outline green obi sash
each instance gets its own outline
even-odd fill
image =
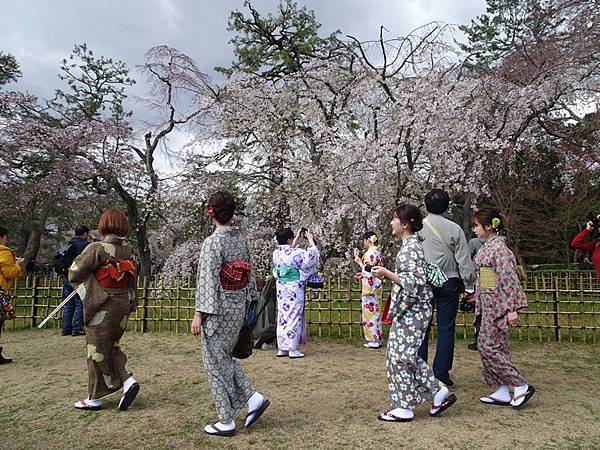
[[[299,269],[292,267],[274,267],[272,272],[274,277],[279,281],[286,282],[292,282],[300,280],[300,273]]]

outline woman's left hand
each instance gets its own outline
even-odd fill
[[[202,313],[200,312],[196,312],[194,316],[194,318],[191,325],[191,332],[194,336],[198,336],[200,333],[202,318]]]
[[[508,323],[511,327],[517,324],[519,317],[517,312],[509,312],[507,315],[507,319]]]
[[[375,276],[380,278],[387,277],[389,272],[386,268],[382,266],[376,265],[371,268],[371,273]]]

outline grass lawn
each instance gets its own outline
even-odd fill
[[[237,419],[239,433],[232,439],[211,437],[203,433],[202,427],[216,418],[205,377],[202,372],[197,340],[190,335],[127,333],[122,341],[131,366],[142,387],[138,398],[127,413],[117,411],[118,394],[108,398],[101,412],[85,412],[74,410],[71,403],[86,396],[87,379],[84,337],[61,337],[53,330],[4,332],[1,337],[6,354],[15,358],[14,364],[0,366],[0,447],[4,449],[102,449],[113,448],[136,449],[238,448],[242,449],[317,448],[600,448],[600,412],[596,393],[600,391],[600,354],[594,345],[514,342],[513,360],[538,391],[526,409],[517,412],[509,408],[483,406],[477,399],[490,391],[480,383],[480,361],[477,353],[466,350],[466,341],[457,341],[454,377],[458,402],[440,418],[429,418],[427,405],[420,407],[413,422],[407,424],[385,423],[376,420],[376,415],[388,407],[384,350],[370,350],[338,340],[312,338],[303,360],[276,359],[273,351],[258,351],[242,365],[261,391],[271,399],[272,405],[252,430],[243,430],[243,414]]]

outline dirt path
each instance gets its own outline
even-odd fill
[[[83,412],[74,410],[71,405],[76,400],[84,397],[87,380],[83,338],[60,337],[51,331],[3,332],[2,341],[6,354],[15,358],[15,363],[0,367],[0,449],[127,448],[177,449],[194,448],[413,448],[600,448],[600,409],[598,405],[600,352],[592,345],[514,344],[514,362],[539,390],[528,407],[521,412],[499,407],[485,407],[476,399],[489,391],[479,382],[480,361],[477,353],[466,351],[466,342],[458,341],[454,375],[458,403],[440,418],[429,418],[427,405],[417,409],[415,421],[407,424],[388,424],[377,421],[375,416],[388,406],[383,350],[370,351],[343,343],[313,339],[307,351],[307,357],[300,360],[277,359],[272,351],[260,351],[242,364],[256,384],[273,402],[268,411],[250,431],[243,429],[242,416],[237,419],[239,434],[231,439],[208,437],[201,428],[216,417],[201,366],[197,342],[193,337],[162,334],[127,334],[123,340],[129,363],[142,387],[139,397],[128,412],[117,412],[118,395],[109,398],[101,412]]]

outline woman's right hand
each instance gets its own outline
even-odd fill
[[[21,257],[17,258],[16,259],[16,264],[22,267],[23,267],[24,263],[25,263],[25,259]]]
[[[382,266],[376,265],[371,268],[371,274],[377,277],[381,278],[388,277],[389,272],[386,268]]]
[[[195,312],[194,318],[191,325],[191,332],[194,336],[198,336],[200,334],[201,326],[202,319],[203,317],[201,312]]]

